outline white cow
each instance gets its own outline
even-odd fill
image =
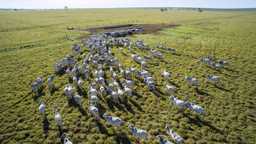
[[[93,95],[97,95],[97,90],[96,89],[91,87],[88,93],[89,96]]]
[[[95,107],[98,103],[98,99],[99,100],[97,96],[98,95],[91,95],[90,98],[90,103],[91,105],[95,105]]]
[[[75,89],[71,86],[73,85],[68,84],[70,85],[68,85],[64,88],[64,92],[66,96],[70,99],[72,99],[73,95],[74,97]]]
[[[99,111],[97,107],[92,105],[90,105],[89,108],[89,112],[96,120],[100,120]]]
[[[116,91],[112,91],[111,94],[111,96],[114,102],[119,103],[119,99],[118,94]]]
[[[73,144],[66,136],[64,139],[64,144]]]
[[[199,86],[199,82],[196,78],[192,77],[190,77],[186,76],[185,79],[187,81],[189,85],[194,86]]]
[[[106,94],[106,90],[104,86],[100,86],[100,88],[99,88],[101,96],[105,96]]]
[[[170,96],[169,98],[171,102],[177,106],[182,109],[185,108],[186,108],[187,102],[186,101],[180,100],[174,96]]]
[[[165,90],[167,94],[174,94],[177,88],[175,86],[167,84]]]
[[[170,78],[171,74],[168,72],[164,70],[161,75],[162,75],[162,77],[166,80]]]
[[[64,126],[63,125],[61,114],[57,111],[55,111],[55,116],[54,116],[56,124],[60,127]]]
[[[77,86],[80,88],[82,88],[82,86],[84,82],[82,79],[79,79],[77,83]]]
[[[213,75],[209,75],[207,78],[208,81],[211,82],[215,83],[219,82],[220,76]]]
[[[81,106],[82,97],[80,95],[76,94],[73,98],[76,104],[79,104],[77,105]]]
[[[118,88],[117,92],[118,96],[122,96],[124,93],[124,91],[119,88]]]
[[[204,109],[200,106],[190,102],[187,104],[187,108],[188,108],[193,111],[199,114],[204,114]]]
[[[128,96],[132,96],[132,89],[128,88],[130,87],[125,86],[124,89],[124,93]]]
[[[134,86],[134,82],[131,80],[126,80],[125,82],[127,86],[127,87],[132,88]]]
[[[50,92],[52,92],[55,88],[53,81],[54,80],[54,76],[49,76],[47,80],[47,86]]]
[[[43,81],[42,77],[39,77],[33,82],[31,88],[32,86],[32,91],[37,95],[39,95],[40,88],[41,90],[43,85]]]
[[[105,120],[109,123],[114,126],[120,126],[124,124],[124,121],[118,117],[116,117],[110,116],[105,113],[104,112],[103,116]]]
[[[42,114],[46,113],[45,112],[46,105],[42,102],[39,106],[39,112]]]
[[[166,126],[166,130],[167,134],[171,136],[174,141],[179,144],[184,142],[184,139],[170,128],[167,124]]]
[[[131,131],[131,132],[133,135],[134,136],[140,139],[147,139],[148,138],[148,134],[147,131],[140,129],[139,129],[135,127],[131,124],[129,124],[128,127]]]

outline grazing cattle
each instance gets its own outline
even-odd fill
[[[97,90],[95,88],[91,87],[90,88],[88,94],[89,96],[93,95],[97,95]]]
[[[165,71],[163,71],[162,74],[161,74],[164,79],[167,80],[170,78],[171,74],[169,72]]]
[[[112,78],[115,79],[117,78],[117,73],[115,72],[112,73]]]
[[[193,111],[199,114],[204,114],[204,109],[200,106],[190,102],[187,104],[187,108],[188,108]]]
[[[141,66],[141,70],[146,66],[146,62],[147,61],[143,60],[140,62]]]
[[[55,64],[55,71],[57,74],[64,73],[62,72],[66,71],[66,69],[71,68],[75,65],[76,61],[75,60],[72,56],[67,56]]]
[[[76,85],[78,84],[78,77],[74,76],[72,78],[73,83]]]
[[[142,40],[138,40],[135,42],[135,46],[140,49],[142,50],[146,49],[146,46]]]
[[[61,114],[56,110],[55,109],[55,114],[54,118],[57,125],[57,127],[58,125],[61,129],[63,125]]]
[[[105,85],[105,79],[102,77],[98,77],[94,80],[98,83],[97,84],[101,85]]]
[[[220,63],[215,63],[211,66],[216,69],[220,69],[224,67],[224,65]]]
[[[101,68],[100,70],[96,70],[95,73],[96,77],[104,77],[104,72]]]
[[[149,72],[145,70],[140,71],[138,73],[138,77],[142,79],[143,79],[148,76],[149,76]]]
[[[127,79],[132,79],[131,73],[132,74],[130,70],[128,69],[129,70],[125,70],[124,73],[124,77]]]
[[[151,89],[151,91],[155,90],[155,84],[153,78],[149,76],[148,76],[144,78],[144,81],[147,85],[150,91]]]
[[[80,95],[76,94],[73,98],[76,104],[80,106],[81,106],[82,97]]]
[[[205,64],[210,65],[213,63],[214,63],[213,60],[213,58],[208,56],[206,57],[201,58],[201,60],[200,61]]]
[[[117,92],[118,96],[121,97],[124,93],[124,91],[119,88],[118,87]]]
[[[224,65],[228,64],[228,62],[224,60],[218,60],[218,63]]]
[[[68,139],[70,138],[65,137],[64,140],[64,144],[74,144]]]
[[[162,59],[163,57],[163,55],[160,51],[154,50],[152,48],[151,52],[152,56],[157,58]]]
[[[133,60],[137,63],[142,65],[142,63],[145,64],[146,63],[144,59],[145,58],[143,58],[140,56],[136,54],[132,54],[131,56]]]
[[[130,70],[133,74],[136,70],[136,68],[132,67],[131,66]]]
[[[76,44],[75,43],[72,47],[72,50],[74,54],[78,54],[81,53],[81,49],[80,45]]]
[[[208,81],[211,82],[215,83],[219,82],[220,76],[213,75],[209,75],[207,78]]]
[[[157,135],[158,140],[159,138],[159,143],[162,144],[173,144],[173,143],[169,141],[164,139],[162,135]]]
[[[124,88],[124,94],[128,96],[132,96],[132,89],[126,86]]]
[[[124,124],[124,121],[122,120],[118,117],[116,117],[110,116],[105,113],[104,112],[103,116],[105,120],[109,123],[114,126],[120,126]]]
[[[46,113],[45,112],[46,105],[42,102],[41,103],[39,106],[39,112],[42,114]]]
[[[170,94],[174,94],[177,88],[175,86],[167,84],[165,89],[166,93],[167,94],[172,95]]]
[[[82,88],[82,86],[84,82],[82,79],[79,79],[77,83],[77,86],[80,88]]]
[[[104,86],[100,86],[100,88],[99,88],[101,96],[105,96],[107,94],[106,90]]]
[[[111,93],[111,97],[115,103],[119,103],[119,97],[117,92],[116,91],[112,91]]]
[[[38,96],[40,91],[41,91],[43,85],[43,81],[42,77],[39,77],[33,82],[31,88],[32,86],[32,92],[33,92]]]
[[[98,99],[97,95],[92,95],[88,96],[90,97],[90,103],[91,105],[95,105],[95,107],[98,103],[99,99]]]
[[[131,131],[131,132],[133,135],[134,136],[137,138],[142,139],[148,140],[146,139],[148,139],[148,135],[147,131],[140,129],[139,129],[135,127],[131,124],[129,124],[128,127]]]
[[[93,105],[90,105],[89,108],[89,112],[96,120],[100,120],[99,111],[97,107]]]
[[[170,96],[169,98],[172,103],[177,106],[181,109],[182,109],[186,108],[187,102],[182,100],[180,100],[174,96]]]
[[[125,80],[125,85],[128,87],[132,89],[134,85],[134,82],[131,80]]]
[[[199,86],[199,82],[196,78],[192,77],[190,77],[186,76],[185,79],[188,83],[190,86]]]
[[[71,73],[71,75],[78,78],[80,74],[80,73],[79,69],[77,65],[76,65],[72,68]]]
[[[47,86],[49,91],[52,92],[54,91],[55,87],[54,82],[53,84],[54,76],[49,76],[47,80]]]
[[[73,85],[68,84],[64,89],[64,91],[65,95],[69,98],[67,99],[72,99],[73,95],[74,97],[75,89],[71,86]]]
[[[166,128],[165,126],[167,134],[171,136],[174,141],[179,144],[183,143],[184,141],[184,139],[170,128],[169,125],[166,125]]]

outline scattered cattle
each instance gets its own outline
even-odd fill
[[[32,86],[32,92],[33,92],[38,96],[40,92],[42,89],[43,84],[43,80],[42,77],[39,77],[33,82],[31,88]]]
[[[185,140],[168,126],[170,125],[166,125],[166,130],[167,134],[171,136],[174,141],[179,144],[183,143],[184,141]]]
[[[124,121],[122,120],[118,117],[116,117],[110,116],[105,113],[104,112],[103,116],[105,120],[109,123],[114,126],[120,126],[124,124]]]
[[[144,139],[148,139],[148,134],[146,130],[143,130],[135,127],[131,124],[129,124],[128,127],[130,130],[133,136],[137,137],[135,138]]]
[[[151,92],[152,91],[156,90],[156,82],[148,69],[149,61],[154,58],[163,59],[164,55],[159,51],[155,49],[150,49],[142,40],[138,40],[133,43],[129,38],[125,38],[125,36],[141,32],[144,30],[139,28],[137,29],[130,29],[122,31],[105,32],[104,34],[90,36],[83,44],[89,49],[89,53],[81,60],[83,64],[79,64],[76,60],[76,55],[82,54],[82,49],[80,44],[73,44],[72,49],[73,55],[68,55],[55,64],[55,74],[67,74],[70,79],[70,83],[64,87],[64,93],[68,98],[69,100],[73,100],[76,104],[82,107],[82,98],[83,96],[79,90],[84,90],[83,86],[87,80],[90,84],[87,95],[88,93],[89,106],[88,111],[96,120],[100,120],[99,104],[101,99],[108,95],[114,103],[119,104],[123,102],[122,98],[135,94],[135,78],[137,78],[145,84]],[[204,114],[205,112],[202,107],[187,100],[181,100],[172,95],[176,92],[177,88],[174,86],[169,84],[168,82],[171,76],[171,73],[165,70],[161,72],[162,78],[166,81],[164,90],[166,95],[171,95],[169,99],[171,103],[183,110],[188,109],[199,114]],[[133,61],[140,65],[140,71],[133,67],[131,67],[126,69],[118,60],[111,51],[113,47],[122,47],[130,49],[134,46],[141,50],[149,50],[149,56],[141,56],[137,54],[131,54]],[[199,61],[215,69],[222,69],[228,62],[224,60],[216,60],[211,57],[204,57]],[[148,139],[148,135],[147,131],[135,127],[131,124],[127,125],[133,136],[139,139]],[[118,117],[111,116],[104,113],[103,118],[110,124],[118,127],[123,126],[125,122]],[[43,88],[43,77],[38,77],[32,84],[32,91],[38,96]],[[176,143],[183,143],[184,139],[170,128],[167,124],[166,127],[166,131]],[[57,125],[62,129],[63,123],[61,115],[55,108],[54,113],[54,118]],[[191,86],[198,87],[200,82],[194,77],[185,77],[186,82]],[[47,82],[47,87],[50,92],[53,92],[55,88],[53,75],[48,77]],[[219,81],[220,77],[213,75],[207,76],[207,80],[215,84]],[[171,144],[173,143],[165,139],[162,135],[158,135],[159,142],[162,144]],[[42,102],[39,106],[39,111],[41,114],[45,114],[46,105]],[[159,49],[163,49],[176,54],[176,49],[172,48],[166,48],[161,45],[156,48]],[[66,136],[64,139],[64,144],[73,144]]]
[[[45,112],[46,105],[42,102],[41,103],[39,106],[39,112],[42,114],[46,113]]]
[[[173,143],[165,139],[164,138],[162,135],[157,135],[158,140],[159,138],[159,143],[162,144],[173,144]]]

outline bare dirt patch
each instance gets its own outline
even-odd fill
[[[156,33],[164,29],[169,28],[173,28],[178,26],[180,25],[172,24],[127,24],[123,25],[116,25],[108,26],[96,27],[85,29],[79,29],[83,31],[88,31],[93,34],[95,33],[99,33],[115,31],[123,31],[131,29],[143,29],[142,34],[155,33]]]

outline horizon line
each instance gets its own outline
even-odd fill
[[[214,7],[162,7],[158,6],[154,7],[142,7],[144,6],[140,7],[68,7],[67,5],[68,9],[124,9],[141,8],[157,8],[155,9],[160,8],[178,8],[182,9],[180,8],[187,9],[199,9],[197,8],[206,9],[231,9],[229,10],[236,9],[256,9],[256,7],[236,7],[232,8],[228,7],[230,8]],[[5,9],[6,10],[12,9],[25,10],[61,10],[65,9],[65,6],[62,7],[64,8],[2,8],[0,7],[1,10]]]

